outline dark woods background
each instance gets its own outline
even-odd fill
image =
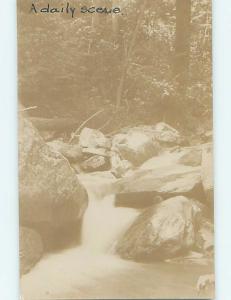
[[[50,125],[49,121],[64,120],[59,130],[73,130],[95,113],[100,112],[89,122],[88,126],[100,129],[107,134],[124,126],[132,126],[138,124],[153,124],[159,121],[164,121],[186,133],[200,134],[211,129],[211,5],[210,0],[116,0],[68,1],[78,8],[84,5],[93,6],[118,6],[122,8],[123,15],[76,14],[73,20],[70,15],[62,14],[30,14],[31,1],[19,0],[18,30],[19,38],[19,97],[25,107],[38,106],[28,111],[31,116],[47,120],[45,127]],[[61,1],[51,0],[50,5],[61,7]],[[36,1],[37,6],[47,5],[48,1]]]

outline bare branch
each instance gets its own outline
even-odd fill
[[[70,144],[73,140],[75,136],[76,137],[78,133],[88,122],[101,113],[105,111],[105,109],[101,109],[103,110],[98,111],[91,116],[86,120],[75,130],[74,135],[73,133],[70,139],[69,142]]]

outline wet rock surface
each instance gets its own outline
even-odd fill
[[[200,219],[202,209],[198,203],[192,200],[182,196],[178,196],[164,201],[145,210],[136,220],[118,242],[116,249],[117,253],[123,258],[139,261],[144,261],[164,259],[172,257],[191,249],[195,244],[197,225]]]
[[[20,152],[19,164],[20,186],[20,219],[24,224],[34,222],[49,222],[51,226],[59,226],[71,220],[77,220],[82,217],[87,204],[87,196],[85,190],[78,180],[73,170],[65,159],[59,153],[53,152],[51,148],[45,144],[30,122],[25,119],[21,119],[20,128],[21,132],[19,144]]]
[[[20,154],[19,161],[19,168],[20,184],[19,188],[20,204],[20,224],[33,228],[39,229],[45,226],[45,230],[41,231],[41,233],[53,232],[64,229],[71,230],[74,223],[79,223],[87,206],[88,199],[85,188],[79,183],[75,173],[67,159],[57,151],[55,151],[45,143],[31,123],[25,118],[20,118],[20,131],[19,150]],[[46,237],[44,240],[47,241]]]
[[[200,172],[201,171],[200,167],[191,167],[180,165],[174,165],[176,164],[154,169],[144,170],[138,170],[134,172],[131,176],[128,176],[119,180],[115,183],[115,191],[118,193],[150,192],[156,192],[156,193],[164,196],[165,198],[172,195],[180,195],[201,196],[201,192],[203,194]]]

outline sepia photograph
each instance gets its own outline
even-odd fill
[[[213,125],[212,64],[212,0],[206,0],[33,0],[17,0],[18,75],[18,96],[19,190],[20,296],[22,300],[145,299],[215,299],[214,246]]]

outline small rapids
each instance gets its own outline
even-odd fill
[[[210,267],[206,266],[175,264],[161,262],[149,264],[143,264],[123,260],[116,256],[114,252],[114,247],[116,242],[134,220],[139,213],[136,209],[117,207],[114,206],[115,197],[111,192],[111,185],[114,179],[107,174],[102,173],[100,174],[80,174],[79,179],[88,191],[89,203],[83,219],[81,239],[81,245],[79,246],[56,253],[46,255],[29,273],[21,277],[21,295],[23,300],[72,299],[133,299],[184,298],[201,298],[197,293],[195,288],[198,277],[204,272],[204,274],[210,273]]]
[[[88,192],[89,202],[88,207],[85,213],[82,226],[82,247],[87,249],[93,253],[113,253],[113,247],[120,236],[134,220],[138,214],[137,210],[129,208],[114,207],[115,196],[110,193],[110,179],[100,178],[87,175],[79,178],[85,186]]]

